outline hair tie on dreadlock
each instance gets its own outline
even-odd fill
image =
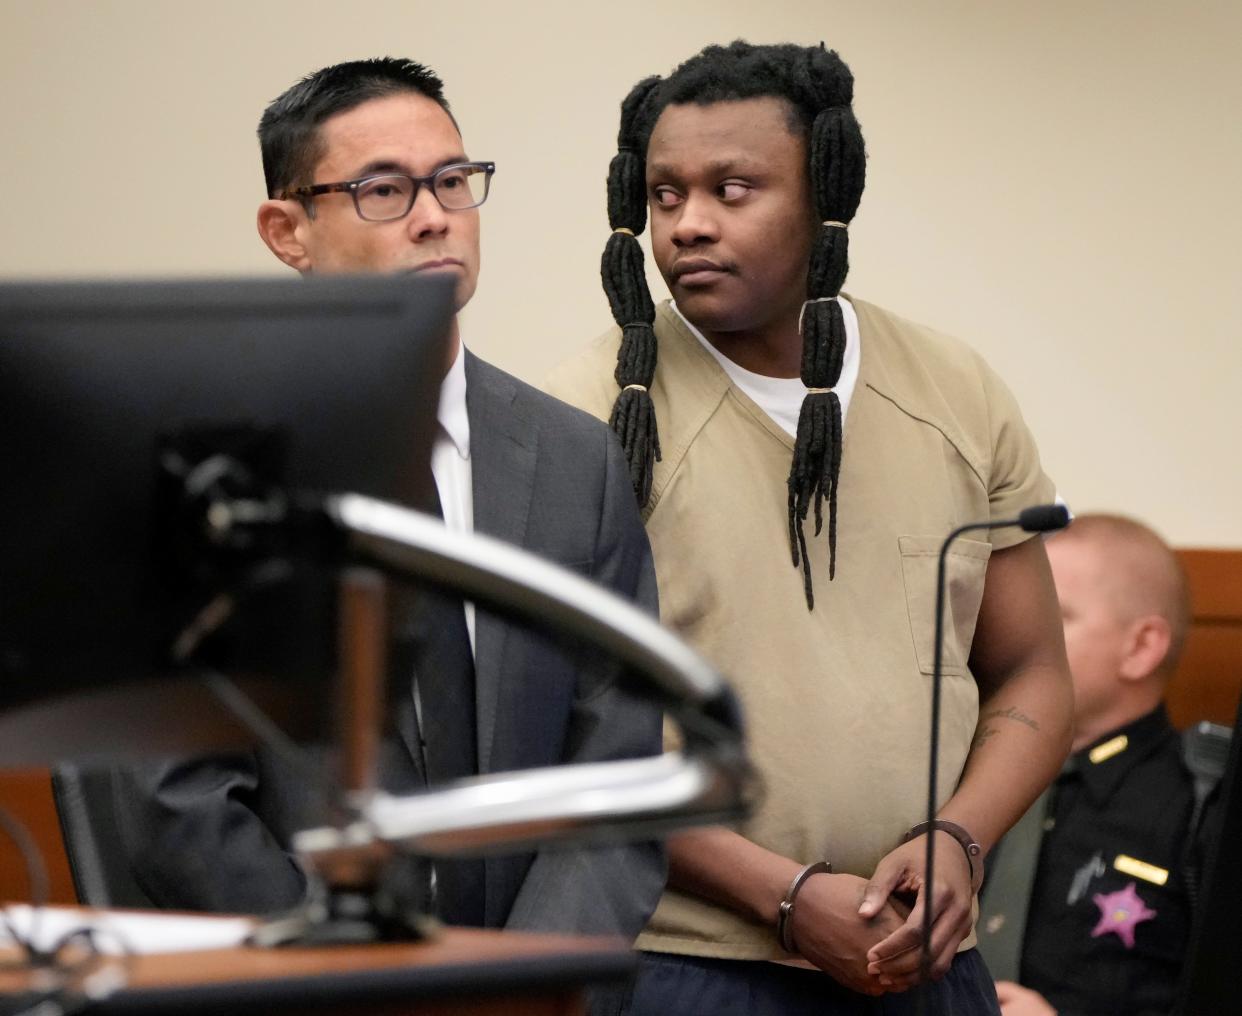
[[[803,325],[808,306],[838,299],[835,295],[826,297],[819,297],[804,301],[799,313],[798,326],[798,331],[800,336],[804,336],[804,330]]]
[[[634,237],[635,233],[632,229],[625,227],[618,227],[612,230],[613,233],[618,233]]]
[[[809,395],[831,394],[835,388],[829,387],[813,387],[815,388],[808,387],[805,392]]]
[[[635,390],[647,393],[648,389],[646,386],[638,384],[629,384],[623,387],[623,391]]]
[[[822,225],[826,227],[832,227],[839,228],[843,230],[848,230],[848,224],[843,222],[832,220],[823,220]]]

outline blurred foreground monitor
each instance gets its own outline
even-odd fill
[[[0,762],[0,766],[37,765],[68,756],[184,753],[246,744],[253,739],[198,681],[197,667],[220,667],[292,736],[318,739],[331,731],[331,688],[336,666],[336,586],[332,575],[273,547],[258,569],[253,555],[225,547],[204,555],[192,494],[222,489],[242,499],[276,489],[309,493],[357,492],[411,507],[423,507],[452,305],[451,283],[402,276],[288,280],[0,284]],[[200,643],[192,667],[177,663],[173,648],[216,610],[222,592],[246,601],[245,610]]]

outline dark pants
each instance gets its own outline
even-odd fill
[[[920,1011],[920,989],[874,998],[849,991],[823,973],[761,961],[716,960],[656,953],[643,953],[627,1016],[1001,1016],[994,985],[976,949],[959,954],[945,977],[925,991],[929,996]]]

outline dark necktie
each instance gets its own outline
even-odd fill
[[[420,589],[417,594],[415,628],[415,672],[421,709],[422,733],[428,782],[433,785],[476,774],[475,670],[462,599],[456,594]],[[442,507],[437,492],[434,504],[435,515],[443,519]]]
[[[415,620],[415,672],[420,708],[425,771],[430,786],[477,774],[477,751],[474,665],[462,599],[455,594],[418,589]],[[478,926],[483,923],[483,863],[479,860],[436,860],[436,910],[447,923]],[[435,515],[443,518],[442,506],[433,481]]]

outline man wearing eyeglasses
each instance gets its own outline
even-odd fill
[[[435,74],[414,62],[389,58],[336,65],[310,74],[271,103],[258,126],[269,198],[258,208],[258,232],[277,258],[304,274],[366,271],[444,274],[454,279],[458,311],[473,296],[479,275],[479,216],[495,166],[470,159]],[[512,378],[464,350],[455,319],[431,465],[442,511],[449,528],[486,532],[541,554],[655,610],[655,587],[649,547],[634,501],[621,448],[604,425]],[[660,712],[619,693],[613,663],[559,652],[548,641],[465,603],[440,598],[407,635],[419,650],[409,691],[393,695],[400,743],[387,745],[381,782],[404,791],[478,773],[659,754]],[[171,765],[144,776],[128,831],[134,875],[159,906],[268,913],[294,905],[305,896],[308,880],[285,848],[291,831],[320,821],[312,791],[298,775],[261,753],[240,763],[200,762]],[[429,906],[451,924],[635,936],[653,909],[664,879],[663,852],[654,844],[436,863]]]

